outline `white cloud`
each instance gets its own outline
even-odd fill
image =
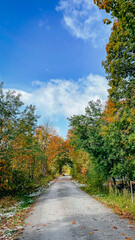
[[[99,10],[97,6],[93,3],[93,0],[60,0],[58,5],[56,8],[57,11],[61,11],[63,14],[63,21],[64,25],[71,33],[73,35],[78,38],[80,38],[84,40],[86,40],[90,39],[95,47],[103,46],[108,40],[110,33],[111,26],[104,25],[103,23],[103,19],[106,15],[104,11],[105,10]]]
[[[63,117],[67,117],[71,116],[75,114],[80,114],[84,113],[85,108],[90,100],[97,100],[99,97],[103,101],[105,101],[107,97],[107,89],[108,87],[106,78],[104,76],[90,74],[86,77],[81,78],[76,82],[69,80],[53,79],[46,83],[38,81],[33,82],[31,86],[34,86],[33,91],[30,93],[19,90],[16,90],[17,92],[22,94],[22,100],[27,104],[34,104],[37,108],[42,117],[56,118],[61,116]],[[36,89],[35,86],[39,86]]]

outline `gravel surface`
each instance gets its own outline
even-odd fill
[[[71,181],[70,182],[70,177],[61,177],[49,187],[45,194],[41,195],[38,200],[32,213],[26,221],[26,226],[23,235],[21,239],[24,240],[75,240],[79,239],[86,240],[114,240],[135,239],[135,229],[133,225],[127,220],[120,219],[118,215],[114,214],[111,210],[92,198],[87,194],[80,189]]]

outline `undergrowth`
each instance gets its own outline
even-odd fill
[[[3,195],[0,199],[0,239],[4,239],[2,240],[9,239],[18,239],[19,235],[23,233],[22,232],[24,227],[24,221],[28,214],[30,212],[34,202],[38,195],[45,191],[45,187],[46,187],[51,178],[47,178],[49,179],[42,179],[42,181],[38,182],[39,183],[32,188],[31,187],[31,191],[25,192],[11,192],[11,194],[6,196]],[[33,193],[32,189],[33,190],[35,190]]]
[[[93,188],[89,188],[89,186],[85,186],[87,187],[82,187],[82,191],[83,190],[89,194],[94,197],[98,200],[105,204],[111,208],[118,214],[126,218],[128,218],[132,220],[135,220],[135,193],[134,196],[134,203],[132,203],[131,194],[129,190],[125,189],[124,190],[120,192],[116,189],[111,188],[108,190],[109,189],[105,187],[101,188],[95,188],[95,192],[94,190],[94,186]]]

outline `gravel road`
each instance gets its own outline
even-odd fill
[[[58,179],[58,181],[53,183],[47,190],[44,194],[40,196],[34,208],[32,213],[26,221],[26,226],[23,234],[21,239],[24,240],[75,240],[79,239],[86,240],[114,240],[135,239],[135,230],[134,226],[130,221],[121,219],[108,208],[103,205],[91,197],[80,189],[71,181],[70,182],[70,177],[63,177]]]

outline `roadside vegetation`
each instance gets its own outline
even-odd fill
[[[22,232],[24,228],[24,221],[31,209],[32,205],[34,201],[34,197],[24,196],[25,197],[13,196],[6,196],[0,200],[0,219],[1,217],[0,224],[0,238],[5,239],[18,239],[18,237]]]
[[[1,83],[0,90],[0,110],[1,108],[0,117],[0,239],[17,239],[18,234],[22,232],[25,219],[31,208],[32,204],[35,200],[36,196],[44,191],[50,181],[57,175],[62,172],[62,167],[65,162],[72,163],[69,160],[68,153],[71,147],[69,146],[67,141],[58,136],[52,125],[49,121],[45,122],[41,127],[36,124],[39,117],[35,113],[35,107],[31,105],[29,106],[24,106],[24,104],[21,100],[21,96],[13,91],[3,91],[3,83]]]
[[[83,152],[88,160],[82,161],[83,157],[76,159],[74,163],[73,176],[79,180],[85,182],[87,186],[86,186],[85,190],[99,199],[107,203],[111,206],[120,210],[124,213],[130,214],[135,216],[135,203],[132,203],[130,189],[130,181],[135,181],[135,69],[134,65],[135,55],[134,48],[135,50],[134,33],[135,23],[134,12],[135,10],[133,1],[121,0],[116,1],[112,0],[109,1],[105,0],[101,1],[95,0],[94,3],[101,9],[105,9],[105,11],[111,15],[112,19],[104,19],[104,24],[110,24],[113,20],[112,32],[108,43],[106,47],[107,56],[105,61],[102,63],[105,69],[109,86],[108,95],[108,99],[104,107],[100,100],[89,102],[85,110],[85,114],[81,115],[75,115],[69,118],[70,126],[70,143],[78,154]],[[133,191],[135,197],[135,184],[133,184]]]

